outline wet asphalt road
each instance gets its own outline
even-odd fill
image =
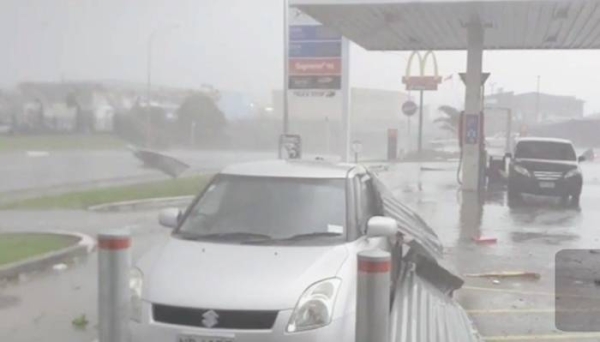
[[[457,293],[457,298],[468,311],[487,341],[600,341],[599,333],[584,334],[557,331],[554,320],[554,260],[556,252],[566,249],[600,249],[600,164],[583,164],[586,181],[580,209],[562,206],[556,201],[529,197],[521,208],[511,209],[507,206],[504,191],[491,189],[483,198],[483,206],[478,205],[478,200],[459,192],[455,177],[456,163],[426,164],[429,171],[421,171],[417,164],[397,164],[381,175],[398,196],[421,213],[438,233],[446,248],[445,252],[446,262],[466,280],[465,287]],[[90,341],[95,338],[96,310],[96,260],[93,256],[61,273],[51,272],[35,275],[19,283],[3,284],[0,288],[0,341]],[[127,226],[134,234],[134,258],[167,236],[168,231],[156,225],[156,212],[112,213],[62,212],[0,212],[0,230],[72,230],[94,235],[103,229]],[[500,271],[526,271],[539,273],[540,279],[471,278],[468,274]],[[77,331],[71,325],[71,319],[85,313],[91,324],[85,331]],[[496,238],[498,243],[486,245],[475,244],[473,237]],[[580,284],[590,295],[596,288],[591,278]]]
[[[93,253],[86,259],[81,260],[64,271],[59,272],[50,270],[39,274],[30,275],[17,282],[0,284],[0,341],[23,342],[44,341],[59,342],[86,342],[96,340],[97,308],[97,254]],[[167,237],[169,230],[158,226],[155,212],[114,213],[106,214],[70,211],[26,212],[7,212],[0,212],[0,231],[26,230],[47,231],[59,230],[80,232],[93,236],[104,229],[125,228],[131,230],[133,237],[133,259],[136,260],[141,254]],[[72,320],[83,313],[90,322],[86,330],[75,329],[71,324]]]
[[[141,162],[135,158],[128,149],[104,151],[49,151],[48,153],[24,152],[5,154],[0,155],[0,187],[0,193],[29,190],[33,188],[37,191],[54,187],[81,185],[92,183],[103,183],[160,179],[168,177],[158,171],[141,167]],[[180,160],[190,165],[190,169],[185,172],[188,174],[203,172],[214,172],[231,163],[276,158],[276,152],[204,151],[175,150],[162,152]]]
[[[581,334],[576,332],[562,332],[556,329],[554,309],[555,299],[555,254],[564,249],[600,249],[600,163],[583,163],[585,182],[580,209],[562,205],[556,199],[527,197],[520,206],[514,209],[508,208],[504,191],[491,189],[482,199],[460,193],[456,181],[456,164],[445,163],[426,165],[432,171],[420,172],[417,165],[397,164],[384,177],[398,195],[419,212],[435,229],[445,246],[445,260],[459,274],[464,277],[466,284],[456,297],[469,312],[486,341],[600,341],[600,333]],[[515,271],[534,272],[540,274],[540,279],[514,278],[470,278],[470,274]],[[582,294],[600,296],[600,288],[588,274],[588,278],[575,283],[582,288],[575,291],[576,296]],[[589,312],[579,313],[579,317],[593,315],[599,316],[600,306],[586,305]],[[600,255],[586,252],[587,263],[600,265]],[[496,238],[498,243],[478,244],[472,238]],[[561,317],[573,318],[568,311]],[[571,309],[578,306],[571,301]],[[478,205],[481,200],[485,205]]]

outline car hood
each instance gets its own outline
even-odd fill
[[[531,171],[540,171],[561,172],[565,172],[575,168],[579,165],[576,161],[561,161],[553,160],[531,159],[524,159],[520,158],[515,160],[516,164],[524,167]]]
[[[244,310],[276,310],[293,309],[302,293],[312,284],[320,280],[334,277],[348,256],[346,245],[328,246],[262,246],[223,244],[189,241],[172,238],[153,256],[149,256],[145,268],[141,267],[144,274],[143,298],[149,302],[177,306],[217,309]]]

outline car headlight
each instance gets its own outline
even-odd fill
[[[333,310],[337,293],[341,283],[341,280],[337,278],[332,278],[321,281],[310,286],[301,296],[293,312],[286,330],[291,333],[319,328],[330,324],[333,316]]]
[[[531,175],[529,171],[525,168],[521,166],[517,165],[514,166],[514,171],[524,176],[530,177]]]
[[[130,319],[137,322],[141,322],[142,310],[142,295],[143,279],[143,275],[141,271],[137,268],[133,268],[130,273],[130,279],[129,283],[131,295]]]
[[[579,175],[581,172],[579,168],[575,168],[567,172],[564,177],[566,178],[570,178]]]

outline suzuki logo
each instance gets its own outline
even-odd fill
[[[212,328],[218,324],[218,320],[219,316],[215,311],[211,310],[209,310],[202,315],[203,318],[202,323],[205,327],[210,328]]]

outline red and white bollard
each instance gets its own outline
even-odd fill
[[[390,297],[390,284],[391,258],[390,253],[380,250],[370,250],[358,254],[358,272],[357,295],[356,326],[356,342],[389,342]]]
[[[131,234],[125,230],[115,230],[98,234],[98,314],[99,342],[129,342],[129,332],[128,328],[130,300],[129,282],[131,262]]]

